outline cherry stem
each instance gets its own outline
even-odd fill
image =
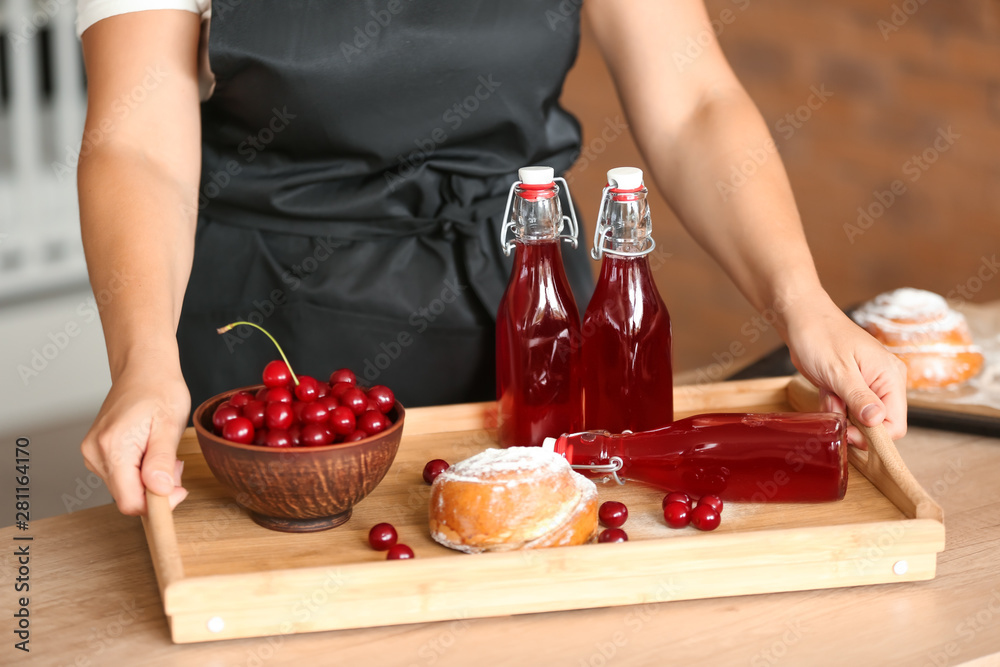
[[[283,350],[276,340],[267,330],[260,326],[251,322],[243,321],[238,321],[229,324],[217,329],[217,334],[223,334],[233,329],[238,326],[243,325],[249,326],[257,329],[262,332],[270,339],[277,349],[287,366],[296,386],[300,384],[298,379],[291,366]]]

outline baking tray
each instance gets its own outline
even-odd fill
[[[443,548],[430,539],[427,524],[428,487],[420,478],[425,461],[438,457],[454,462],[496,445],[490,424],[495,422],[494,403],[409,409],[397,458],[381,485],[358,505],[347,525],[314,534],[277,533],[258,526],[225,492],[208,470],[191,428],[180,443],[179,456],[184,462],[188,499],[171,513],[165,499],[148,493],[149,511],[144,526],[173,641],[179,643],[691,599],[933,579],[945,536],[942,511],[912,477],[883,428],[863,428],[870,450],[850,449],[850,480],[843,501],[817,504],[727,504],[721,526],[711,533],[667,528],[662,520],[661,491],[638,484],[599,485],[600,500],[616,499],[629,505],[628,542],[470,555]],[[703,412],[816,410],[817,390],[802,379],[785,377],[680,387],[674,392],[677,417]],[[416,559],[390,562],[366,544],[369,527],[384,520],[395,524],[401,541],[414,548]]]

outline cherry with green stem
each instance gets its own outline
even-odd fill
[[[251,322],[243,321],[237,321],[216,329],[218,334],[223,334],[238,326],[243,325],[249,326],[257,329],[262,332],[270,339],[277,349],[283,360],[290,374],[295,386],[299,386],[299,380],[292,368],[283,350],[276,340],[267,330],[260,326]]]

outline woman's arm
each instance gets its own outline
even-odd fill
[[[870,426],[884,421],[893,438],[905,434],[905,369],[902,363],[842,314],[821,286],[804,235],[785,170],[762,117],[735,76],[721,51],[702,0],[588,0],[585,5],[600,47],[615,80],[636,141],[658,187],[694,238],[714,256],[757,310],[777,314],[779,331],[789,344],[797,367],[823,391],[825,409],[850,412]],[[737,185],[731,180],[732,168],[753,159],[757,170]],[[852,427],[851,440],[860,445],[860,434]]]
[[[197,61],[200,17],[190,12],[165,10],[131,13],[104,19],[86,30],[82,37],[88,82],[88,110],[78,172],[81,227],[92,289],[98,295],[113,385],[81,449],[88,467],[104,478],[121,511],[130,515],[145,512],[144,486],[169,497],[175,506],[185,495],[176,466],[176,448],[188,418],[191,401],[181,374],[175,334],[192,261],[200,169],[200,136]]]

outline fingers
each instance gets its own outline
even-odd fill
[[[846,407],[843,401],[835,394],[824,388],[820,388],[820,395],[819,409],[823,412],[831,412],[846,415]]]
[[[126,433],[96,425],[88,435],[81,446],[86,467],[103,478],[120,511],[127,515],[140,515],[145,511],[146,503],[139,467],[142,455],[142,449],[139,443],[144,442],[148,430],[138,426]]]
[[[882,401],[865,380],[858,368],[847,369],[845,377],[838,378],[840,386],[834,387],[846,405],[848,413],[866,426],[874,426],[882,422],[886,415],[886,409]]]
[[[175,509],[188,495],[188,491],[181,487],[177,487],[169,494],[169,502],[171,510]]]
[[[867,442],[860,430],[854,425],[849,423],[846,432],[848,443],[862,450],[867,450],[868,447]]]
[[[881,422],[887,410],[879,396],[868,385],[858,369],[848,369],[833,378],[833,391],[821,387],[819,407],[821,411],[853,416],[866,426],[873,426]],[[846,432],[848,442],[860,449],[867,449],[867,443],[859,429],[849,423]],[[847,396],[846,400],[840,396]]]
[[[872,383],[872,388],[881,398],[886,409],[886,414],[883,423],[891,439],[896,440],[905,436],[907,429],[906,376],[906,366],[901,362],[893,364],[891,368],[879,374],[878,378]],[[894,357],[892,361],[897,362]]]
[[[906,432],[905,366],[894,357],[881,349],[877,354],[859,357],[857,371],[848,370],[843,391],[848,398],[845,402],[849,413],[862,424],[871,427],[882,423],[891,439],[895,440],[904,436]],[[851,425],[848,430],[848,441],[864,450],[868,446],[859,429]],[[875,378],[869,383],[865,380],[866,376]]]
[[[150,491],[161,496],[171,496],[181,484],[181,475],[184,464],[176,459],[177,446],[183,433],[183,424],[173,424],[168,417],[153,420],[147,447],[142,459],[141,480]]]

